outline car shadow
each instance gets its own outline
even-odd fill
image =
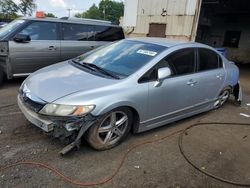
[[[6,80],[6,78],[1,86],[0,84],[0,89],[6,89],[15,87],[19,87],[25,79],[27,77],[22,77],[20,78],[15,78],[10,80]]]

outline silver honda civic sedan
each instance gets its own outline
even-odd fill
[[[136,39],[127,39],[107,45],[70,60],[43,68],[29,76],[20,87],[18,97],[18,104],[25,117],[33,124],[57,138],[72,141],[69,147],[78,146],[83,137],[94,149],[103,150],[111,148],[123,141],[130,131],[136,133],[146,131],[202,112],[221,107],[239,86],[239,69],[213,48],[199,43],[171,41],[159,38],[140,38]]]

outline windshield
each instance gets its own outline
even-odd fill
[[[21,24],[25,22],[25,20],[15,20],[11,22],[2,28],[0,30],[0,38],[5,36],[10,33],[14,30]]]
[[[126,40],[120,41],[99,49],[78,57],[74,60],[80,63],[87,63],[94,64],[97,66],[118,76],[126,77],[132,74],[138,70],[147,63],[154,58],[161,52],[167,48],[162,46],[143,42]]]

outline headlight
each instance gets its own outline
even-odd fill
[[[91,112],[95,107],[94,105],[90,105],[78,106],[70,105],[52,104],[53,103],[45,105],[39,113],[42,114],[46,115],[61,116],[81,116]]]

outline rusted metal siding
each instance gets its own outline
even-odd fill
[[[134,28],[134,32],[129,37],[138,36],[146,36],[149,32],[149,27],[150,23],[166,24],[166,38],[177,38],[188,40],[192,40],[193,31],[196,27],[196,21],[195,17],[197,16],[197,8],[200,0],[138,0],[137,14],[137,18],[136,27]]]
[[[163,9],[166,10],[167,15],[194,15],[196,3],[196,0],[139,0],[138,5],[138,15],[161,15]]]
[[[189,37],[190,37],[192,29],[192,27],[194,16],[164,16],[166,17],[158,16],[138,16],[137,19],[137,25],[135,28],[134,33],[148,34],[149,28],[149,24],[152,23],[163,23],[167,24],[166,29],[166,36],[173,35],[183,35]]]

